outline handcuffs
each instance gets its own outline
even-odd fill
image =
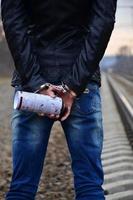
[[[62,85],[57,86],[61,88],[63,93],[67,93],[72,94],[70,95],[74,98],[76,98],[76,96],[75,92],[71,91],[73,90],[70,90],[68,86],[62,82]],[[45,89],[46,91],[51,85],[51,83],[46,83],[42,85],[41,85],[39,89],[34,92],[36,93],[40,92]]]
[[[35,93],[39,93],[40,92],[44,89],[47,90],[50,86],[52,84],[48,83],[44,83],[46,84],[41,85],[38,90],[35,91]]]
[[[62,83],[63,84],[56,87],[60,87],[63,93],[68,93],[73,97],[71,98],[76,98],[76,94],[72,91],[69,89],[69,87],[62,82]],[[39,89],[34,92],[37,93],[38,93],[45,89],[46,90],[53,84],[50,83],[46,83],[42,85],[41,85]],[[41,116],[46,116],[42,113],[38,113],[40,117]]]

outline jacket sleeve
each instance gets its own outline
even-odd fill
[[[37,60],[37,55],[35,55],[35,53],[32,40],[28,33],[29,21],[29,17],[24,6],[23,0],[1,0],[1,13],[3,25],[7,42],[15,64],[15,67],[21,78],[23,86],[25,84],[27,84],[33,91],[37,89],[38,89],[38,87],[44,83],[45,83],[45,81],[41,75],[40,72],[40,68],[39,64]]]
[[[90,18],[88,24],[87,30],[88,30],[86,35],[84,39],[83,40],[83,44],[82,44],[80,53],[77,58],[73,65],[72,74],[66,78],[63,82],[72,90],[78,95],[79,95],[83,92],[85,88],[87,83],[97,69],[99,65],[99,63],[103,56],[110,38],[112,31],[114,27],[115,20],[115,16],[117,0],[93,0],[92,2]]]

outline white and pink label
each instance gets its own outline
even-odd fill
[[[58,97],[53,98],[47,95],[38,94],[34,93],[25,92],[21,91],[17,91],[15,95],[14,102],[14,109],[17,109],[29,111],[38,113],[51,114],[59,115],[61,112],[63,104],[62,99]]]

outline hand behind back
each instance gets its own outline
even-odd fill
[[[53,98],[55,98],[57,96],[61,97],[64,103],[64,111],[62,116],[60,118],[60,115],[50,114],[51,115],[45,115],[47,116],[52,119],[57,119],[55,120],[61,119],[59,120],[63,121],[70,115],[71,109],[74,99],[74,97],[68,92],[64,92],[66,93],[62,92],[65,90],[63,89],[59,86],[53,85],[51,84],[48,89],[44,89],[39,92],[41,94],[51,96]],[[44,116],[45,114],[39,113],[40,116]]]

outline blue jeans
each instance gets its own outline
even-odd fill
[[[65,121],[61,122],[66,138],[70,153],[72,161],[72,169],[74,177],[75,195],[75,200],[104,200],[104,193],[102,188],[103,180],[103,171],[101,161],[101,155],[103,140],[103,129],[102,122],[101,103],[101,99],[98,85],[95,83],[89,83],[87,86],[90,92],[82,93],[79,98],[76,98],[72,107],[72,110],[70,115]],[[13,156],[13,174],[9,192],[7,193],[6,198],[8,200],[34,200],[37,191],[40,178],[42,171],[45,156],[50,133],[54,120],[47,117],[39,117],[36,113],[14,110],[12,118],[12,131],[13,135],[12,138],[13,150],[12,148]]]

